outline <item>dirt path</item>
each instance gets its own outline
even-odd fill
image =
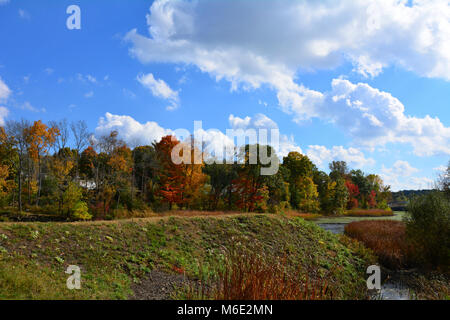
[[[51,223],[57,225],[67,224],[72,225],[97,225],[118,224],[131,222],[140,223],[156,223],[162,220],[167,220],[171,218],[200,218],[205,217],[221,219],[231,217],[243,216],[247,216],[266,215],[266,214],[251,213],[233,212],[227,213],[219,212],[195,212],[191,213],[181,212],[179,213],[168,213],[150,217],[142,218],[119,219],[115,220],[108,220],[88,221],[84,222],[80,221],[76,222],[21,222],[17,221],[5,222],[0,222],[0,228],[3,224],[5,226],[19,224],[23,225],[41,223]]]

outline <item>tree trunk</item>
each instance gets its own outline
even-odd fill
[[[39,155],[38,160],[38,192],[36,202],[36,206],[39,206],[40,195],[41,191],[41,181],[42,183],[41,174],[41,159]]]
[[[23,167],[22,169],[22,164],[21,160],[18,161],[20,161],[19,165],[18,182],[18,199],[19,209],[19,213],[22,213],[22,173]]]

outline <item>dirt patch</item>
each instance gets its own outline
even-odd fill
[[[134,293],[134,295],[129,299],[134,300],[168,300],[173,298],[173,293],[178,289],[188,284],[190,280],[186,279],[184,275],[176,274],[172,274],[165,272],[154,270],[150,272],[150,273],[146,279],[144,279],[139,283],[133,284],[131,288]]]

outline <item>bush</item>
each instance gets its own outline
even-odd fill
[[[441,267],[448,270],[450,263],[450,200],[444,196],[442,192],[434,192],[427,195],[413,199],[408,206],[406,221],[408,238],[413,242],[417,252],[417,259],[427,265],[434,267]]]
[[[92,219],[92,215],[89,213],[87,204],[85,202],[81,201],[80,201],[76,203],[73,209],[72,216],[75,220],[90,220]]]

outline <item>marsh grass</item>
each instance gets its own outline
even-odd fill
[[[364,243],[369,248],[373,250],[378,257],[380,262],[387,268],[398,269],[410,267],[412,263],[411,259],[413,251],[412,246],[407,242],[406,233],[406,228],[404,223],[400,221],[382,220],[368,220],[366,221],[359,221],[348,224],[345,228],[345,234],[350,237],[358,240]]]

